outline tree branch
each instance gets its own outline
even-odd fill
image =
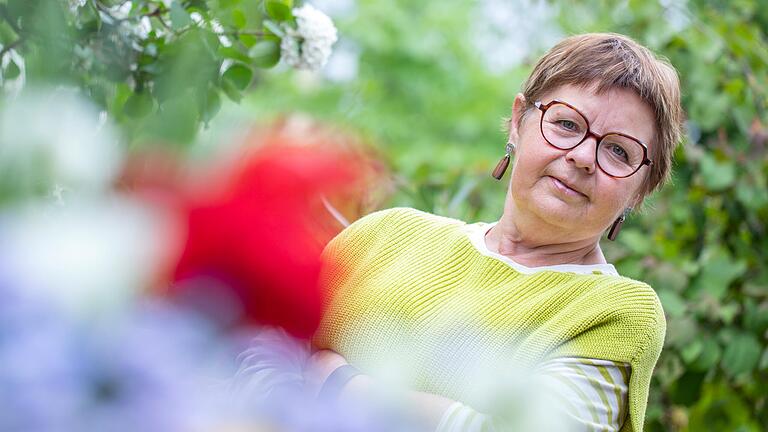
[[[233,36],[244,35],[263,36],[267,36],[268,34],[264,32],[255,30],[236,30],[234,31],[229,31],[217,32],[214,34],[221,36],[231,35]]]

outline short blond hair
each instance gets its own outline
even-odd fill
[[[654,141],[650,146],[650,157],[653,161],[647,181],[641,190],[641,196],[645,197],[669,181],[674,152],[681,139],[683,127],[683,111],[680,100],[680,90],[677,72],[668,61],[655,55],[648,49],[628,37],[612,33],[591,33],[568,37],[549,50],[537,63],[523,86],[523,94],[529,106],[550,91],[564,85],[594,86],[598,94],[614,88],[622,88],[634,91],[654,111],[656,132]]]

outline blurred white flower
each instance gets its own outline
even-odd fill
[[[146,39],[151,31],[152,29],[152,24],[149,17],[145,17],[147,16],[141,18],[133,29],[133,33],[137,36],[142,39]]]
[[[131,8],[133,8],[133,2],[129,1],[126,1],[110,9],[110,12],[115,19],[122,20],[127,19],[131,14]]]
[[[126,198],[110,198],[69,200],[65,206],[47,202],[17,206],[0,213],[0,273],[26,290],[31,295],[51,301],[68,315],[87,319],[110,315],[128,306],[141,290],[148,286],[167,253],[169,226],[161,214]]]
[[[24,58],[14,49],[10,49],[6,53],[0,60],[0,94],[8,98],[12,98],[19,94],[24,87],[26,80],[26,71]],[[11,67],[16,67],[20,70],[17,77],[8,79],[7,75]],[[0,43],[0,49],[5,48]]]
[[[0,190],[8,196],[19,198],[49,195],[55,184],[72,194],[99,192],[109,187],[119,168],[122,156],[117,137],[109,123],[99,123],[99,110],[72,91],[60,89],[46,92],[42,90],[22,92],[19,97],[0,106]]]
[[[331,48],[337,39],[337,31],[331,19],[327,15],[308,4],[292,10],[297,24],[297,28],[285,27],[285,35],[281,42],[281,57],[286,64],[297,69],[314,70],[319,70],[325,65],[331,53]]]
[[[223,26],[216,20],[210,20],[210,24],[213,32],[217,34],[221,44],[226,47],[231,47],[232,43],[229,38],[225,36],[225,30]],[[200,21],[194,21],[199,24],[203,22],[202,16],[200,16]],[[195,20],[194,16],[192,20]],[[196,13],[190,14],[192,15]]]
[[[88,0],[68,0],[70,11],[75,12],[80,8],[86,5],[87,1]]]

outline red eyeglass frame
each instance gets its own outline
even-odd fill
[[[632,176],[641,169],[644,165],[653,166],[653,161],[648,158],[648,149],[646,145],[636,138],[626,134],[618,132],[610,132],[600,135],[593,132],[590,127],[589,121],[583,113],[573,106],[566,102],[555,99],[544,105],[541,101],[536,101],[533,105],[537,108],[542,111],[540,122],[540,133],[547,143],[555,148],[562,150],[571,150],[582,144],[588,137],[592,137],[596,140],[595,151],[595,162],[602,172],[611,177],[616,178],[626,178]],[[633,172],[623,176],[619,176],[608,173],[599,163],[598,154],[599,143],[608,135],[618,135],[632,140],[638,143],[643,149],[643,160]],[[544,133],[543,126],[544,115],[548,109],[557,104],[561,104],[573,110],[583,118],[587,126],[586,132],[581,140],[573,146],[568,148],[563,148],[556,145],[549,141]]]

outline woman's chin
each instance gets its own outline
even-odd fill
[[[556,197],[544,197],[534,201],[532,210],[545,225],[555,226],[563,228],[563,232],[583,232],[586,227],[586,223],[588,220],[586,209],[582,206],[563,201]]]

